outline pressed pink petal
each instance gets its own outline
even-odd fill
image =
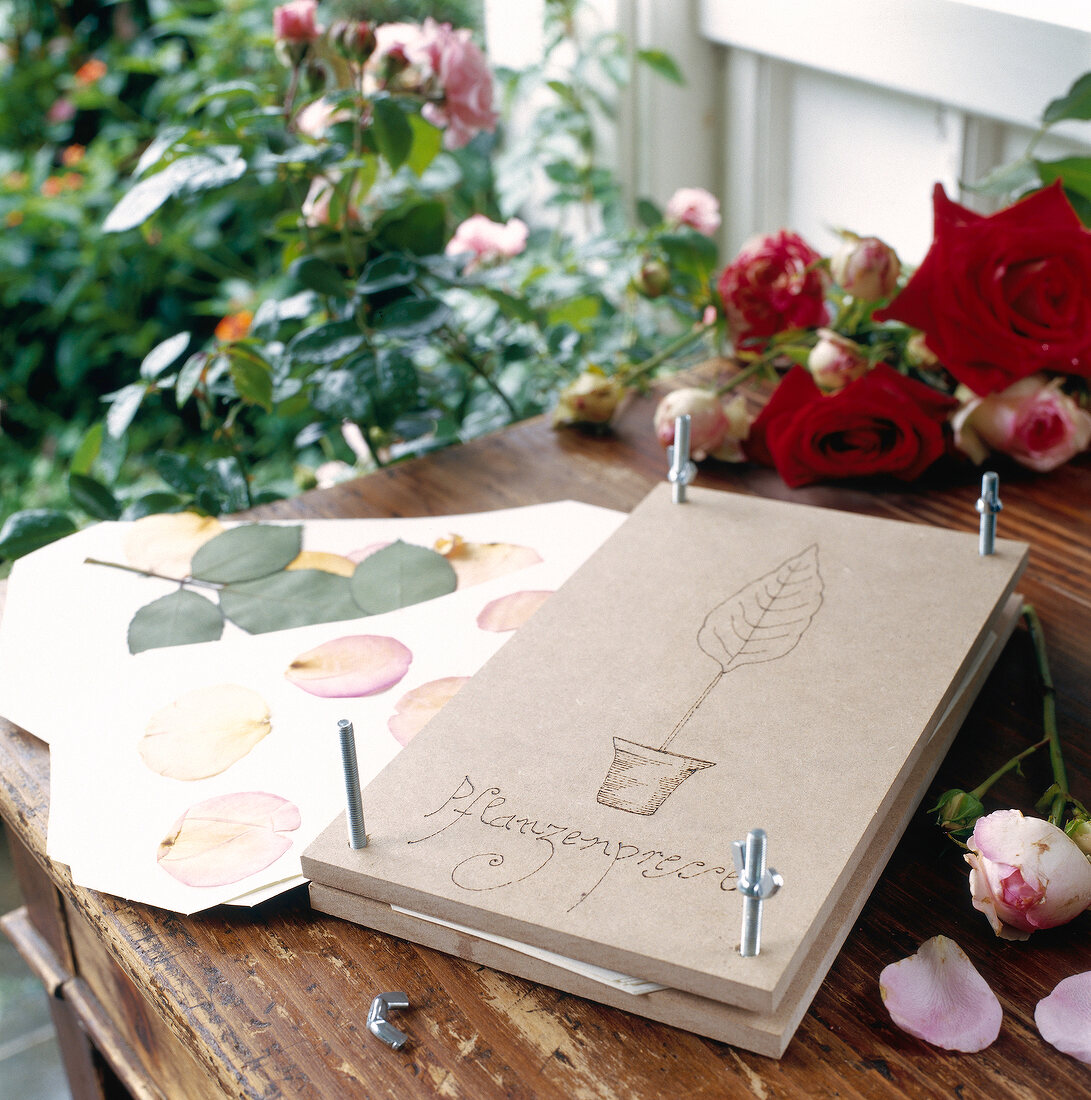
[[[984,1049],[997,1038],[1002,1020],[1002,1009],[996,996],[959,946],[945,936],[937,936],[923,943],[916,954],[885,967],[879,978],[881,995],[894,1023],[909,1034],[944,1049],[972,1052]]]
[[[470,677],[446,677],[425,683],[403,695],[395,705],[395,713],[388,721],[388,728],[397,741],[404,747],[458,691],[468,681]]]
[[[352,551],[345,556],[352,562],[358,563],[382,549],[393,544],[393,540],[385,540],[372,543]]]
[[[363,697],[380,693],[394,686],[404,677],[412,661],[412,654],[406,646],[392,637],[373,635],[354,635],[334,639],[298,656],[284,673],[292,683],[313,695],[330,698]]]
[[[196,887],[213,887],[237,882],[268,867],[291,847],[291,840],[282,834],[298,830],[301,820],[298,807],[279,796],[265,792],[239,792],[215,797],[194,805],[179,818],[159,846],[156,860],[162,868],[183,884]]]
[[[1047,997],[1038,1002],[1035,1011],[1035,1022],[1042,1037],[1057,1049],[1087,1064],[1091,1064],[1091,972],[1085,972],[1063,979]]]
[[[493,600],[484,607],[477,617],[477,624],[481,629],[494,632],[503,632],[515,630],[524,624],[541,606],[553,592],[545,590],[525,590],[511,593]]]

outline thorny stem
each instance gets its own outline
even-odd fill
[[[647,359],[634,366],[632,370],[620,372],[620,380],[627,385],[643,375],[647,374],[654,370],[667,360],[700,338],[704,336],[707,331],[714,326],[714,322],[709,323],[701,322],[685,332],[674,341]]]
[[[1041,684],[1043,712],[1043,728],[1049,747],[1050,760],[1056,792],[1052,798],[1049,821],[1056,826],[1061,827],[1065,807],[1069,800],[1069,787],[1057,725],[1055,692],[1048,661],[1044,636],[1039,618],[1032,605],[1024,604],[1021,610],[1033,643],[1037,668]]]
[[[1026,758],[1045,745],[1049,743],[1048,737],[1043,739],[1024,750],[1009,760],[980,784],[972,790],[966,793],[980,800],[987,792],[1003,775],[1017,767]]]

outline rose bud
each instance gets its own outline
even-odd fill
[[[666,265],[660,260],[647,260],[642,265],[633,282],[634,288],[645,297],[651,299],[658,298],[670,288],[671,282],[670,272]]]
[[[952,789],[943,793],[931,812],[937,813],[937,823],[947,832],[953,834],[969,834],[977,820],[984,815],[984,807],[977,797],[960,789]]]
[[[720,205],[718,199],[704,188],[680,188],[669,198],[665,211],[665,219],[668,224],[677,225],[686,225],[706,236],[713,236],[721,225]]]
[[[952,419],[955,446],[980,465],[990,450],[1009,455],[1021,464],[1039,472],[1052,470],[1088,448],[1091,438],[1091,415],[1061,390],[1061,378],[1048,379],[1040,373],[1019,381],[1000,392],[979,399],[963,386],[956,393],[964,403]]]
[[[275,8],[273,14],[273,23],[274,37],[279,41],[291,43],[308,43],[318,38],[319,30],[316,19],[317,7],[317,0],[289,0],[289,2]]]
[[[623,392],[623,387],[616,379],[608,377],[596,367],[590,367],[579,375],[576,380],[562,390],[552,416],[552,427],[568,426],[578,424],[605,425],[611,418]]]
[[[1069,837],[1080,849],[1086,855],[1091,855],[1091,822],[1085,818],[1071,821],[1066,827],[1065,832]]]
[[[870,365],[862,347],[850,339],[832,330],[821,328],[818,332],[818,341],[808,355],[807,366],[817,385],[826,392],[835,392],[867,373]]]
[[[740,462],[746,460],[740,443],[747,438],[753,418],[747,410],[745,399],[737,395],[726,407],[714,392],[697,388],[682,388],[667,394],[660,402],[654,415],[654,427],[659,442],[665,447],[673,445],[675,418],[688,414],[690,418],[690,455],[696,462],[711,457],[724,461]]]
[[[1018,810],[1001,810],[978,819],[968,845],[970,852],[965,858],[971,868],[969,882],[974,907],[986,916],[997,935],[1006,939],[1026,939],[1035,930],[1057,926],[1073,919],[1091,905],[1091,864],[1075,842],[1060,829],[1045,820],[1024,817]]]
[[[367,21],[342,19],[334,22],[330,27],[327,35],[331,45],[349,60],[361,63],[366,62],[376,49],[377,41],[373,25]]]
[[[896,288],[901,269],[901,264],[894,250],[876,237],[861,238],[853,234],[848,234],[830,258],[830,268],[833,279],[847,293],[858,299],[869,301],[877,301],[891,295]]]

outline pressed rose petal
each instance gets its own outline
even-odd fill
[[[129,564],[135,568],[173,578],[180,579],[189,575],[191,559],[196,550],[225,529],[215,517],[206,517],[189,512],[174,514],[160,514],[147,516],[133,522],[126,531],[123,540],[124,553]]]
[[[291,663],[285,674],[292,683],[313,695],[330,698],[361,697],[377,694],[390,689],[404,677],[413,658],[408,648],[392,637],[375,635],[353,635],[334,639],[302,654]]]
[[[1002,1009],[996,996],[959,946],[945,936],[937,936],[923,943],[916,954],[885,967],[879,978],[881,995],[894,1023],[909,1034],[944,1049],[972,1052],[984,1049],[997,1038],[1002,1020]]]
[[[145,764],[153,771],[167,777],[182,780],[198,780],[219,774],[244,756],[270,732],[271,724],[268,704],[256,692],[236,684],[220,684],[191,691],[155,713],[149,722],[138,747]]]
[[[493,600],[484,607],[477,617],[477,625],[484,630],[496,632],[512,631],[523,625],[542,605],[553,592],[541,590],[525,590],[511,593]]]
[[[386,540],[369,544],[363,547],[352,551],[346,556],[352,562],[357,564],[378,551],[388,546],[392,545],[394,540]]]
[[[181,816],[158,847],[157,861],[162,868],[185,885],[199,887],[221,886],[239,881],[266,868],[291,847],[291,840],[282,834],[298,829],[301,822],[298,807],[279,796],[264,792],[240,792],[215,797],[194,805]]]
[[[318,551],[303,551],[284,568],[288,570],[303,570],[308,569],[317,570],[345,577],[351,577],[355,569],[355,563],[346,556]]]
[[[447,677],[425,683],[403,695],[395,705],[395,714],[387,721],[391,734],[404,747],[456,693],[468,681],[469,677]]]
[[[1063,979],[1047,997],[1038,1002],[1035,1011],[1035,1022],[1042,1037],[1057,1049],[1087,1064],[1091,1064],[1091,972],[1085,972]]]
[[[436,541],[434,549],[446,557],[454,569],[458,579],[458,588],[463,589],[541,562],[541,556],[533,548],[505,543],[477,543],[464,541],[460,536],[452,534]]]

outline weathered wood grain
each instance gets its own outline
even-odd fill
[[[1091,1070],[1047,1046],[1033,1026],[1033,1007],[1062,977],[1091,968],[1091,916],[1017,944],[998,941],[970,904],[965,865],[922,811],[915,818],[782,1061],[775,1062],[309,912],[303,889],[250,911],[225,908],[188,918],[73,887],[64,870],[43,857],[48,800],[48,750],[26,733],[0,722],[0,808],[9,827],[52,877],[78,920],[75,954],[101,995],[130,981],[147,1003],[135,1006],[127,993],[104,1007],[129,1019],[123,1033],[152,1074],[157,1065],[188,1066],[205,1081],[190,1094],[256,1097],[366,1097],[569,1098],[878,1097],[1072,1097],[1091,1093]],[[650,431],[651,402],[634,400],[611,436],[555,433],[538,421],[331,489],[253,511],[255,517],[389,516],[481,510],[569,497],[627,510],[665,473],[665,460]],[[1028,540],[1034,548],[1022,592],[1038,608],[1048,640],[1074,793],[1091,799],[1091,462],[1085,457],[1046,478],[1002,467],[1000,534]],[[911,1038],[892,1026],[878,996],[878,971],[938,933],[960,943],[1001,998],[1006,1015],[998,1042],[979,1055],[946,1054]],[[974,531],[980,475],[952,465],[921,486],[824,486],[790,492],[771,471],[712,465],[703,468],[697,484]],[[1039,737],[1040,703],[1026,638],[1020,630],[1007,647],[930,791],[976,784],[1004,759]],[[404,988],[414,1007],[397,1018],[411,1043],[396,1053],[366,1033],[365,1016],[372,995]],[[990,809],[1014,805],[1027,811],[1049,782],[1047,762],[1036,757],[1026,766],[1026,781],[1009,775],[989,799]],[[137,1026],[145,1012],[155,1026]]]

